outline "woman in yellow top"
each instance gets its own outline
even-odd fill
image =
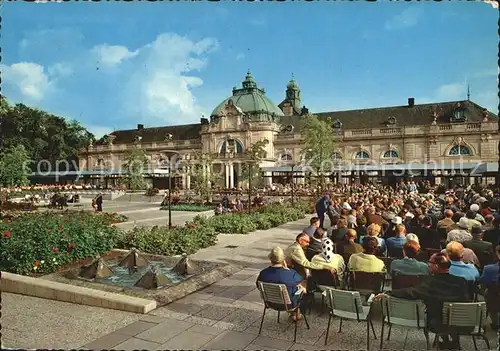
[[[324,239],[322,246],[322,252],[312,257],[311,263],[321,265],[326,269],[330,270],[335,269],[340,280],[342,279],[342,275],[345,269],[345,263],[343,258],[341,255],[334,253],[334,245],[331,239]]]
[[[357,271],[373,273],[380,272],[385,272],[385,266],[384,262],[375,256],[378,246],[378,242],[376,237],[368,236],[364,238],[362,245],[365,252],[361,253],[351,254],[348,265],[350,271]]]

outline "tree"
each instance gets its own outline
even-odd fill
[[[304,144],[303,155],[306,166],[309,166],[320,179],[320,183],[323,189],[324,188],[325,172],[330,173],[332,172],[333,164],[332,162],[335,150],[334,132],[333,127],[329,121],[321,120],[316,116],[311,115],[304,118],[306,121],[302,130],[302,137],[304,140]]]
[[[190,169],[191,183],[191,187],[194,191],[202,200],[210,203],[213,195],[213,185],[217,183],[220,180],[221,176],[212,172],[212,165],[213,159],[207,154],[200,153],[193,156],[197,162],[195,164],[191,164]]]
[[[31,166],[31,171],[45,171],[54,170],[59,163],[66,161],[70,164],[70,170],[75,170],[78,164],[77,157],[79,150],[89,145],[94,136],[76,121],[69,121],[63,118],[35,108],[31,108],[23,104],[9,105],[8,100],[1,96],[0,113],[0,146],[4,149],[12,146],[23,145],[30,158],[34,161]]]
[[[14,147],[10,147],[2,152],[0,155],[0,183],[4,186],[8,187],[15,186],[24,186],[29,184],[28,175],[29,174],[28,165],[30,159],[24,145],[18,145]]]
[[[125,166],[128,172],[125,181],[131,190],[141,190],[146,188],[146,183],[143,176],[144,167],[148,161],[146,153],[143,149],[135,149],[127,152],[125,156]]]
[[[267,153],[266,148],[270,141],[265,138],[250,145],[246,152],[249,161],[242,166],[242,170],[241,179],[249,181],[249,189],[251,184],[259,184],[262,180],[262,173],[260,170],[259,164],[261,160],[267,158]]]

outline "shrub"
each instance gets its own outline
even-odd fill
[[[171,206],[171,210],[174,211],[182,211],[197,212],[201,212],[213,210],[213,207],[196,204],[172,204]],[[168,210],[168,206],[169,205],[160,207],[160,210]]]
[[[63,214],[49,213],[35,213],[25,214],[11,220],[3,220],[0,224],[1,241],[0,256],[0,270],[19,274],[42,273],[46,274],[54,272],[59,267],[68,263],[107,252],[116,245],[121,234],[122,233],[116,228],[109,225],[124,218],[111,214],[96,214],[82,211]]]
[[[178,227],[170,228],[164,226],[160,227],[157,226],[150,228],[137,227],[125,234],[123,238],[118,244],[119,247],[127,249],[134,247],[142,251],[159,255],[165,255],[192,254],[198,251],[199,249],[208,247],[215,244],[217,236],[217,232],[211,227],[204,227],[190,223],[183,227]]]

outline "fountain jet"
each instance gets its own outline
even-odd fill
[[[175,266],[172,270],[174,272],[180,275],[191,275],[195,274],[199,272],[199,267],[196,265],[190,260],[189,260],[187,256],[184,256]]]
[[[119,264],[119,266],[126,267],[133,270],[136,267],[141,267],[149,265],[151,263],[135,248],[131,248],[131,249],[127,255]]]
[[[104,278],[111,276],[113,274],[113,270],[107,265],[102,257],[97,256],[93,262],[90,265],[82,267],[79,276],[87,279]]]
[[[151,269],[146,272],[133,286],[140,287],[146,289],[156,289],[167,285],[171,283],[168,277],[161,273],[156,267],[152,266]]]

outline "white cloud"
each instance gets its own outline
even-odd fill
[[[16,87],[23,96],[34,101],[41,101],[49,88],[50,88],[51,82],[44,71],[44,67],[36,63],[30,62],[21,62],[10,65],[0,65],[4,82]]]
[[[74,73],[74,70],[70,64],[65,62],[59,62],[49,67],[47,71],[50,76],[54,76],[65,77],[70,75]]]
[[[162,34],[153,42],[139,49],[134,64],[136,68],[126,86],[125,107],[127,113],[143,120],[163,123],[167,122],[181,124],[199,121],[202,109],[198,104],[194,95],[192,89],[202,85],[204,81],[193,73],[202,70],[207,62],[207,54],[218,48],[218,44],[216,40],[209,38],[196,42],[184,37],[174,34]]]
[[[399,14],[395,16],[390,20],[385,23],[385,30],[394,30],[408,28],[416,25],[421,17],[423,12],[422,6],[412,6],[406,9]]]
[[[243,53],[238,53],[236,56],[236,60],[242,60],[247,56]]]
[[[129,51],[126,47],[118,45],[113,45],[103,44],[95,47],[91,50],[97,57],[99,63],[105,66],[114,66],[119,64],[123,61],[127,59],[131,58],[137,55],[137,52],[133,52]]]

